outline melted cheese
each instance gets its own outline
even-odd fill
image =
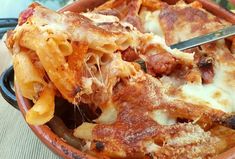
[[[61,23],[62,21],[65,17],[61,15],[55,13],[44,8],[39,8],[41,9],[36,9],[33,15],[33,18],[31,18],[31,22],[38,27],[43,31],[52,31],[56,33],[66,32],[68,28],[68,25],[64,23]],[[44,12],[50,12],[47,14],[47,18],[45,18]],[[26,23],[23,25],[27,25]]]
[[[228,113],[231,113],[235,111],[235,89],[234,84],[235,86],[235,80],[230,78],[230,74],[229,71],[235,71],[235,67],[232,65],[226,65],[221,63],[220,65],[215,68],[215,76],[213,82],[213,83],[205,85],[199,84],[186,84],[182,86],[181,90],[183,95],[182,100],[195,104],[202,104],[208,106],[212,108],[221,110]],[[227,79],[230,79],[228,83]]]
[[[118,113],[115,107],[115,104],[111,101],[109,101],[106,105],[106,106],[107,107],[103,108],[102,113],[99,118],[95,120],[97,123],[104,124],[111,124],[115,122],[117,118]]]
[[[160,44],[162,48],[166,50],[166,51],[170,53],[175,57],[178,59],[179,59],[185,62],[185,63],[189,63],[189,64],[193,63],[194,58],[194,54],[192,53],[185,53],[181,51],[176,49],[172,49],[166,45],[165,40],[159,36],[158,35],[154,35],[152,39],[150,40],[149,44]],[[156,54],[156,51],[154,51],[153,54]]]
[[[121,77],[128,77],[136,74],[138,70],[136,70],[136,68],[130,63],[122,60],[121,54],[119,53],[115,53],[114,56],[113,61],[108,64],[102,68],[103,75],[104,74],[109,75],[109,78],[116,77],[116,76]]]
[[[231,94],[218,87],[217,87],[213,84],[205,85],[187,84],[182,87],[183,99],[184,100],[191,103],[208,106],[212,108],[221,110],[225,112],[233,112],[233,108],[234,109],[232,105],[233,102]]]
[[[82,15],[88,18],[93,21],[93,22],[97,24],[104,23],[112,23],[119,22],[119,21],[118,17],[110,15],[106,15],[94,13],[88,12],[86,13],[81,13]]]
[[[144,143],[144,147],[148,153],[153,153],[158,151],[161,147],[156,144],[152,141],[148,141]]]
[[[159,124],[162,125],[172,125],[176,123],[176,119],[173,118],[169,116],[169,115],[166,110],[156,110],[154,111],[150,114],[151,118]]]
[[[179,133],[179,136],[177,136],[168,140],[167,143],[167,145],[182,146],[192,144],[205,142],[209,142],[206,140],[210,139],[210,132],[206,132],[201,128],[199,126],[195,126],[193,127],[195,128],[187,130],[190,132],[185,132],[183,131]],[[192,127],[191,126],[189,123],[188,128]],[[214,138],[214,140],[218,140],[218,138]]]
[[[147,11],[141,11],[140,16],[141,20],[144,25],[144,28],[145,32],[150,32],[155,34],[163,38],[164,38],[164,34],[162,30],[160,25],[159,18],[160,10],[158,11],[153,11],[155,12]]]

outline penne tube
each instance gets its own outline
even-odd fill
[[[108,44],[104,44],[97,46],[93,47],[95,46],[91,45],[92,48],[99,51],[107,53],[111,53],[117,50],[118,48],[118,46],[114,43],[106,43]]]
[[[112,56],[111,54],[104,53],[100,58],[100,65],[106,65],[111,62],[113,57]]]
[[[48,75],[50,79],[65,98],[72,103],[74,103],[74,98],[77,93],[78,87],[78,85],[75,79],[75,73],[69,67],[62,52],[58,49],[58,44],[54,39],[56,38],[48,38],[48,36],[41,35],[37,32],[36,31],[32,33],[28,32],[27,32],[22,35],[22,39],[26,39],[26,40],[22,40],[21,46],[34,50],[38,56],[40,60],[40,61]],[[37,37],[39,38],[31,38],[31,40],[27,40],[27,39],[32,36]]]
[[[78,42],[74,41],[76,42],[72,42],[73,53],[72,54],[68,56],[68,62],[69,68],[75,72],[75,77],[77,81],[81,81],[81,77],[83,73],[82,67],[83,69],[83,64],[84,58],[88,50],[88,44],[85,42]]]
[[[46,83],[43,78],[43,74],[40,73],[40,70],[39,70],[35,67],[26,53],[22,52],[13,55],[13,65],[15,73],[15,77],[18,84],[19,85],[23,96],[32,100],[34,100],[37,96],[38,94],[43,88],[46,84]]]
[[[97,60],[96,59],[100,57],[96,54],[92,52],[90,52],[86,54],[85,57],[85,63],[89,66],[93,65],[97,63]]]
[[[36,52],[37,56],[38,56],[41,63],[48,75],[50,79],[54,84],[60,92],[69,102],[73,103],[75,102],[74,97],[76,96],[78,89],[79,91],[78,83],[75,79],[75,71],[71,70],[69,67],[68,63],[67,63],[63,53],[61,51],[58,46],[58,42],[59,36],[58,38],[54,35],[43,34],[42,36],[39,31],[40,30],[35,29],[27,32],[24,32],[21,37],[21,41],[20,45],[27,48],[31,49]]]
[[[55,103],[54,104],[55,93],[54,89],[50,86],[46,86],[42,92],[41,93],[39,98],[34,105],[26,114],[26,120],[29,124],[36,125],[41,125],[46,123],[51,119],[52,119],[54,115]]]
[[[73,70],[79,71],[79,70],[82,66],[83,65],[83,61],[87,53],[88,49],[88,44],[85,42],[72,42],[73,52],[72,54],[68,56],[68,61],[69,67]]]
[[[74,136],[79,138],[87,140],[91,140],[93,139],[92,132],[96,125],[97,124],[95,124],[84,122],[83,124],[78,127],[74,130]]]
[[[38,55],[40,60],[48,75],[51,80],[55,85],[63,96],[69,101],[73,103],[74,102],[74,98],[77,93],[76,91],[78,90],[78,85],[75,79],[75,75],[74,71],[71,70],[66,62],[65,58],[63,54],[57,50],[57,46],[56,42],[52,39],[51,38],[47,41],[40,40],[38,46],[41,46],[36,49],[37,56]]]
[[[68,41],[60,41],[58,44],[58,48],[61,53],[65,56],[71,55],[73,53],[73,49],[71,45]]]

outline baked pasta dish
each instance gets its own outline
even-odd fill
[[[64,99],[83,114],[82,122],[73,129],[73,136],[82,141],[82,150],[99,158],[142,158],[146,159],[211,158],[235,146],[234,116],[235,108],[235,59],[234,52],[235,44],[233,38],[221,40],[183,51],[175,49],[170,49],[170,45],[201,35],[224,28],[232,24],[213,15],[202,8],[201,3],[196,1],[190,4],[180,1],[174,5],[170,5],[163,1],[157,0],[111,0],[96,8],[82,13],[65,12],[59,13],[48,9],[35,2],[20,14],[17,28],[7,33],[6,44],[12,54],[16,81],[23,96],[31,100],[35,105],[26,113],[26,121],[33,125],[40,125],[48,123],[54,118],[57,107],[57,98]],[[84,107],[94,114],[98,114],[95,118],[88,120],[81,107]],[[141,60],[145,62],[144,68],[137,62]]]

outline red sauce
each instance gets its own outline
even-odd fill
[[[34,8],[32,7],[30,7],[28,8],[22,12],[21,13],[19,17],[18,24],[21,25],[25,23],[28,19],[29,17],[33,15],[34,11]]]

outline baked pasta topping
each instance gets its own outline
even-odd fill
[[[235,58],[232,53],[233,49],[233,39],[219,41],[188,50],[184,52],[174,49],[170,49],[169,45],[195,37],[231,25],[230,23],[215,16],[203,9],[201,4],[196,1],[190,4],[181,1],[172,6],[159,0],[111,0],[93,10],[82,13],[75,13],[69,12],[59,13],[48,9],[35,2],[20,14],[18,26],[7,34],[6,45],[12,53],[16,81],[23,96],[33,101],[34,105],[26,114],[26,120],[29,124],[38,125],[46,124],[53,118],[55,111],[55,104],[58,97],[63,98],[79,108],[82,103],[92,110],[100,109],[101,113],[97,118],[90,121],[85,121],[74,130],[73,135],[86,143],[82,150],[99,157],[122,158],[211,158],[221,153],[235,145],[234,134],[233,112],[235,111],[235,79]],[[138,60],[143,60],[146,65],[146,71],[142,70]]]

